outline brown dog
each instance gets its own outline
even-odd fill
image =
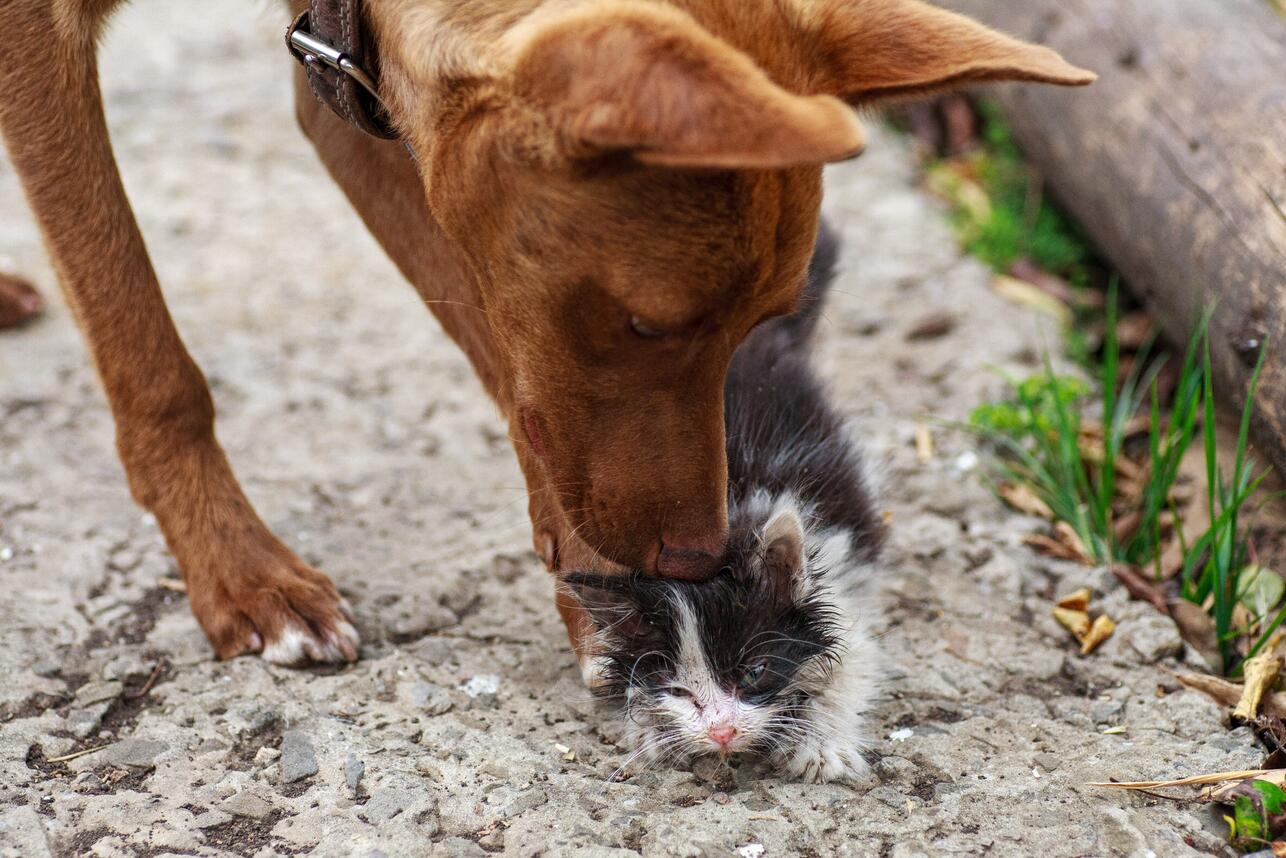
[[[550,567],[591,555],[668,576],[699,578],[713,571],[726,534],[726,486],[721,389],[732,352],[752,326],[795,305],[817,229],[823,163],[857,154],[864,140],[852,106],[977,81],[1010,78],[1074,85],[1094,79],[1046,49],[1018,42],[914,0],[365,0],[364,17],[380,53],[380,92],[392,123],[418,160],[397,143],[366,136],[318,105],[301,80],[297,102],[301,125],[368,225],[464,351],[508,419],[528,484],[536,545]],[[358,637],[334,585],[279,542],[250,507],[215,440],[213,405],[204,380],[174,329],[112,158],[97,82],[94,46],[106,17],[122,0],[6,0],[0,7],[7,52],[0,69],[0,126],[108,394],[133,495],[156,516],[185,577],[193,611],[221,659],[256,650],[276,662],[352,660]],[[574,644],[579,645],[580,617],[561,604]]]

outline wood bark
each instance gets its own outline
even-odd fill
[[[1017,36],[1051,46],[1073,63],[1098,72],[1100,80],[1086,89],[1066,90],[1030,85],[1006,85],[995,90],[1018,141],[1054,194],[1150,306],[1175,343],[1186,342],[1207,305],[1215,304],[1210,339],[1220,405],[1240,408],[1262,343],[1269,347],[1254,414],[1259,456],[1286,477],[1286,19],[1263,0],[940,0],[941,4]]]

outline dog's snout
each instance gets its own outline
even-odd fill
[[[726,532],[718,532],[697,537],[665,536],[662,541],[656,562],[656,573],[666,578],[696,581],[703,581],[713,577],[720,567],[721,557],[726,541]]]

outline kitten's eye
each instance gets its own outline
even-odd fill
[[[754,687],[762,678],[766,670],[766,664],[761,661],[747,667],[742,676],[740,683],[741,688],[746,689]]]
[[[693,693],[686,687],[675,685],[667,687],[664,692],[673,697],[691,700],[694,699]]]

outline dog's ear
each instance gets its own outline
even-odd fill
[[[1070,86],[1087,85],[1097,79],[1095,74],[1070,64],[1052,49],[1011,38],[963,16],[914,0],[808,0],[800,5],[805,53],[819,59],[817,91],[836,95],[855,105],[884,99],[925,94],[958,85],[997,80],[1023,80]]]
[[[798,96],[776,85],[749,57],[711,35],[686,15],[663,5],[625,1],[563,14],[538,27],[519,49],[513,80],[516,97],[545,116],[562,152],[574,158],[626,151],[643,163],[665,166],[731,169],[778,168],[839,160],[856,154],[863,147],[864,135],[854,112],[834,96]]]

